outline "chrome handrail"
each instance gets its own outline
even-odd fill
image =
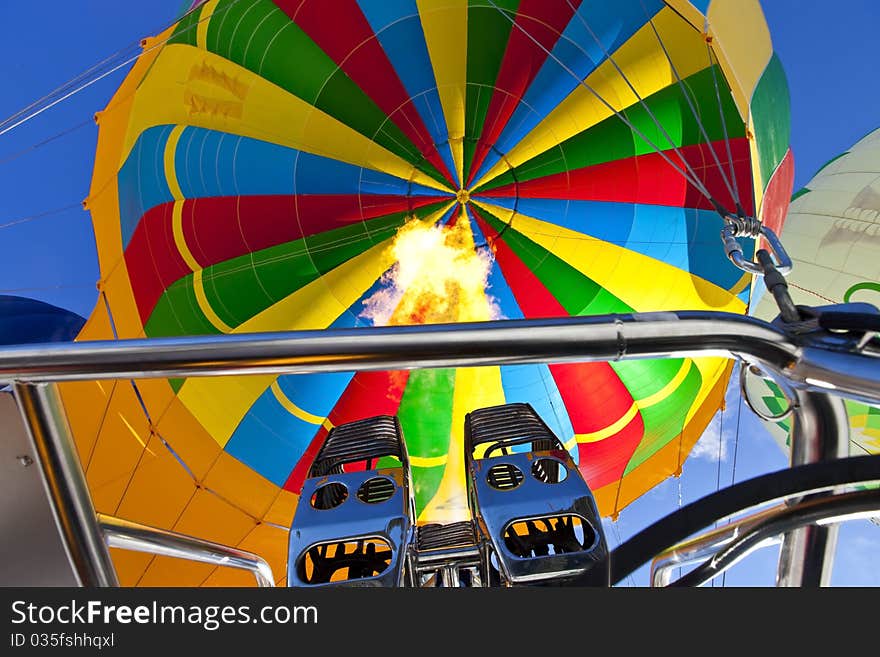
[[[792,532],[807,526],[836,526],[845,521],[874,517],[880,509],[880,489],[870,489],[810,499],[791,506],[783,505],[731,526],[731,532],[726,540],[715,540],[709,535],[693,543],[691,547],[702,555],[713,555],[700,566],[668,586],[699,586],[720,575],[755,550],[765,546],[782,534],[788,535]],[[668,553],[655,569],[652,565],[652,584],[667,579],[662,571],[679,565],[668,561]]]
[[[0,350],[0,380],[13,382],[24,418],[42,461],[44,479],[56,489],[50,496],[59,525],[71,529],[63,532],[83,586],[114,585],[115,575],[108,570],[109,559],[94,540],[95,530],[83,511],[92,505],[79,462],[58,456],[76,452],[56,393],[41,393],[58,381],[294,373],[481,366],[538,363],[615,361],[651,358],[715,356],[740,359],[786,381],[800,395],[794,440],[809,445],[806,461],[828,458],[846,441],[841,398],[880,405],[880,369],[876,352],[860,353],[837,344],[802,343],[773,324],[749,316],[713,311],[669,311],[583,317],[364,328],[17,345]],[[808,553],[817,554],[816,545],[835,543],[832,536],[809,546]],[[792,563],[793,583],[799,575],[795,561],[807,559],[802,553]],[[840,435],[840,441],[827,439],[828,432]]]
[[[665,587],[672,581],[672,570],[701,562],[712,556],[741,536],[757,523],[787,508],[783,503],[768,509],[762,510],[748,516],[714,529],[670,547],[659,554],[651,561],[649,580],[652,587]],[[769,546],[781,542],[781,537],[772,539],[759,547]]]
[[[876,355],[796,344],[783,330],[765,321],[733,313],[706,311],[671,311],[583,317],[341,329],[53,343],[12,346],[0,350],[0,380],[34,382],[208,376],[235,374],[279,374],[365,370],[467,367],[537,363],[616,361],[636,359],[713,356],[742,359],[788,381],[792,387],[840,396],[870,404],[880,404],[880,369]]]
[[[275,580],[271,567],[263,558],[253,553],[202,539],[98,513],[97,517],[108,547],[123,549],[189,560],[219,566],[247,570],[253,574],[259,587],[275,587]]]
[[[51,384],[15,383],[14,391],[39,467],[51,510],[61,535],[64,550],[77,583],[85,587],[103,587],[118,586],[117,575],[96,519],[96,513],[70,430],[62,401],[55,386]]]

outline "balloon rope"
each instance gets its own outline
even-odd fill
[[[155,436],[184,469],[193,481],[198,483],[198,479],[182,458],[176,451],[159,432],[157,427],[154,424],[153,420],[136,380],[132,379],[130,381],[135,395],[146,418],[151,428],[151,434]]]
[[[51,100],[56,96],[64,93],[71,88],[84,81],[104,67],[124,56],[128,56],[139,47],[140,40],[123,48],[74,77],[51,92],[38,99],[0,122],[1,135],[43,111],[43,109],[27,117],[28,112],[37,108],[43,103]],[[8,125],[21,117],[25,117],[13,126]]]
[[[733,461],[731,479],[731,487],[736,483],[736,470],[739,438],[740,426],[740,422],[742,414],[742,410],[743,398],[741,393],[738,400],[738,406],[737,419],[734,440],[734,446]],[[725,588],[726,582],[726,569],[722,574],[721,586]],[[738,367],[742,368],[742,363],[740,363]],[[732,380],[735,377],[731,377]]]
[[[110,407],[112,398],[118,381],[112,379],[110,391],[107,397],[107,402],[104,407],[103,413],[97,428],[94,434],[95,438],[90,447],[90,450],[83,463],[83,472],[87,475],[102,431],[106,422]],[[99,297],[104,305],[108,315],[108,320],[115,339],[118,339],[109,304],[104,292],[100,290]]]
[[[94,288],[94,283],[84,284],[59,285],[37,286],[33,286],[14,288],[6,288],[0,289],[0,293],[5,294],[18,294],[28,292],[36,292],[52,290],[71,289],[77,289]]]
[[[28,147],[11,154],[0,160],[0,166],[15,160],[24,155],[30,152],[48,144],[55,140],[72,133],[88,125],[95,125],[91,117],[83,121],[39,142],[33,144]]]
[[[138,473],[145,454],[149,452],[152,453],[148,446],[150,439],[155,433],[152,420],[134,380],[129,380],[134,392],[148,423],[149,429],[149,435],[145,440],[136,434],[136,438],[141,445],[141,449],[137,461],[131,469],[125,485],[119,497],[113,512],[114,517],[119,515],[119,510],[123,503],[137,472]]]
[[[614,520],[616,521],[611,521],[611,526],[616,536],[618,546],[622,544],[622,540],[619,529],[618,525],[618,521]],[[637,586],[633,577],[632,571],[628,575],[631,587],[636,588]]]
[[[731,185],[704,125],[693,103],[688,90],[680,76],[664,43],[657,29],[642,2],[642,6],[645,11],[649,23],[666,58],[685,99],[703,136],[710,151],[723,181],[735,203],[739,206],[740,202],[738,194]],[[716,79],[715,87],[719,110],[723,120],[723,109]],[[732,166],[732,159],[728,143],[728,160]],[[735,182],[735,177],[731,170],[731,176]],[[715,79],[715,73],[713,68],[713,79]],[[725,140],[727,136],[725,131]]]
[[[654,143],[619,111],[606,101],[599,93],[583,80],[553,53],[513,19],[508,12],[501,8],[492,0],[488,0],[489,5],[495,8],[511,22],[513,26],[521,31],[551,59],[576,80],[578,84],[585,88],[596,97],[599,101],[628,127],[634,134],[638,136],[656,151],[671,167],[677,171],[696,189],[708,200],[714,205],[720,214],[723,209],[715,200],[698,178],[690,176],[689,173],[676,164],[669,156]],[[587,55],[580,45],[566,38],[571,45]]]
[[[678,484],[678,511],[683,507],[683,496],[682,475],[677,476]],[[678,569],[678,577],[680,578],[682,575],[682,568],[680,565]]]
[[[580,14],[570,0],[565,0],[570,8],[590,34],[596,44],[602,52],[607,60],[612,65],[635,96],[643,109],[662,133],[674,153],[679,157],[694,181],[699,182],[699,177],[684,157],[667,130],[655,115],[618,64],[589,25],[585,18]],[[704,186],[700,183],[704,194],[717,208],[719,205]],[[658,145],[650,144],[658,153],[662,152]],[[684,89],[685,98],[690,102],[686,89]],[[664,45],[658,36],[661,47]],[[702,127],[698,117],[698,124]],[[631,124],[629,128],[634,129]]]
[[[813,295],[831,304],[839,303],[831,299],[822,295],[815,291],[798,285],[788,281],[788,285],[795,288]]]
[[[50,216],[71,210],[75,208],[81,210],[82,210],[82,204],[78,202],[35,214],[8,220],[0,225],[0,229],[6,228],[25,223],[48,216]]]
[[[114,380],[111,387],[107,402],[105,406],[96,430],[94,433],[95,439],[92,443],[88,454],[84,460],[83,467],[83,473],[87,475],[98,443],[98,437],[99,437],[107,419],[110,407],[110,402],[116,386],[118,382]]]
[[[715,66],[713,63],[713,53],[709,42],[707,39],[706,46],[709,59],[710,69],[712,73],[713,81],[718,101],[719,115],[726,148],[731,179],[734,189],[734,199],[739,205],[740,199],[735,173],[732,153],[729,135],[720,97],[720,92],[716,74]],[[717,56],[714,61],[718,63]],[[740,210],[740,206],[736,209]]]
[[[723,424],[724,416],[724,408],[723,405],[719,412],[718,450],[717,466],[716,471],[716,492],[720,491],[721,487],[720,485],[723,441],[724,439],[724,428]],[[713,527],[718,528],[718,521],[716,520]],[[714,578],[711,583],[713,588],[715,585]],[[734,378],[731,376],[730,381]]]
[[[120,507],[139,467],[144,455],[148,451],[147,442],[141,440],[140,436],[135,435],[142,446],[141,452],[135,465],[131,470],[124,488],[113,511],[113,515],[118,515]],[[119,336],[109,301],[106,296],[106,292],[102,289],[99,294],[106,310],[108,321],[114,340],[119,340]],[[119,381],[114,381],[114,388],[105,407],[104,414],[96,434],[96,438],[92,445],[92,449],[88,459],[90,463],[95,450],[111,403],[112,395],[116,392],[115,388]],[[150,428],[151,434],[153,433],[153,423],[139,390],[137,388],[134,380],[129,380]]]
[[[101,80],[134,61],[144,54],[164,45],[168,39],[159,41],[135,55],[129,56],[134,50],[140,48],[141,41],[129,45],[101,61],[41,98],[15,113],[0,122],[0,136],[17,127]],[[182,20],[198,9],[201,5],[196,5],[180,17],[156,33],[161,33]],[[202,19],[179,31],[178,35],[194,29],[202,22],[208,19]],[[127,57],[122,62],[99,74],[103,67],[109,65],[123,57]],[[226,11],[241,0],[232,0],[222,11]],[[215,16],[220,12],[213,12]]]

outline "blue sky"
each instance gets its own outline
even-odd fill
[[[97,130],[91,117],[106,104],[128,67],[123,68],[0,137],[0,294],[18,294],[40,299],[88,316],[96,300],[97,263],[89,215],[78,205],[88,194]],[[795,155],[796,189],[804,185],[825,162],[880,125],[880,85],[876,84],[879,63],[876,28],[880,21],[880,2],[873,0],[764,0],[763,4],[773,41],[788,75],[792,106],[792,147]],[[6,26],[0,46],[0,119],[7,118],[104,59],[169,25],[188,2],[173,0],[122,2],[115,0],[0,3],[0,24]],[[716,418],[685,467],[681,478],[668,481],[626,509],[607,535],[612,546],[666,513],[723,485],[787,466],[785,456],[747,409],[737,421],[742,404],[733,392],[726,412]],[[837,586],[880,586],[880,527],[861,521],[842,525],[833,582]],[[726,586],[772,586],[776,549],[758,551],[727,574]],[[648,569],[641,569],[627,584],[646,585]]]
[[[791,143],[795,159],[795,189],[802,187],[828,160],[847,149],[867,133],[880,126],[880,90],[876,84],[879,56],[877,49],[877,29],[880,19],[880,4],[875,0],[761,0],[775,49],[781,59],[787,74],[791,99],[792,132]]]

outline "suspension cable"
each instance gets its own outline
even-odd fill
[[[618,526],[617,521],[612,521],[611,524],[612,528],[615,533],[617,541],[618,546],[622,544],[622,540],[619,527]],[[627,576],[630,583],[631,587],[635,588],[637,587],[632,573],[631,571]]]
[[[731,486],[735,485],[736,481],[736,471],[738,451],[740,424],[742,413],[742,407],[743,399],[742,395],[739,394],[736,426],[734,436],[734,447],[731,480]],[[722,576],[721,588],[724,588],[726,584],[726,569]],[[743,363],[740,361],[738,365],[742,371]]]
[[[32,117],[26,115],[32,110],[39,107],[41,103],[48,102],[57,96],[63,94],[83,81],[88,80],[89,76],[99,71],[105,66],[123,57],[129,57],[131,52],[135,52],[139,48],[140,40],[127,46],[89,68],[50,92],[9,116],[0,122],[0,135]],[[9,125],[21,117],[25,117],[21,122]],[[35,116],[41,112],[36,112],[31,116]]]
[[[131,57],[133,47],[141,48],[141,41],[129,45],[81,73],[59,87],[15,113],[0,122],[0,134],[1,136],[101,80],[136,60],[143,55],[157,48],[164,46],[168,39],[163,39]],[[201,8],[201,3],[192,7],[182,15],[155,33],[161,33]],[[204,18],[182,29],[180,33],[189,32],[208,18]],[[116,65],[94,77],[101,69],[124,57],[124,61]],[[229,4],[221,10],[225,12],[241,0],[230,0]]]
[[[521,26],[516,24],[515,20],[509,16],[507,11],[501,8],[492,0],[487,0],[489,4],[495,8],[511,22],[513,26],[520,30],[548,56],[582,86],[595,96],[604,106],[618,118],[636,135],[653,148],[655,152],[675,170],[679,173],[713,205],[722,216],[726,211],[712,196],[699,179],[692,178],[688,173],[680,167],[661,149],[619,111],[604,99],[599,93],[583,80],[553,53],[526,30]],[[586,55],[582,47],[569,39],[569,43]]]
[[[718,451],[716,473],[716,487],[715,492],[718,492],[721,488],[720,484],[721,478],[721,469],[723,457],[723,450],[724,432],[723,422],[725,409],[722,407],[719,412]],[[717,528],[718,526],[718,520],[717,519],[713,525]],[[714,579],[712,582],[712,587],[714,587]]]
[[[662,150],[619,111],[604,99],[599,93],[583,80],[555,54],[514,20],[510,13],[501,8],[492,0],[487,0],[491,5],[582,86],[590,92],[631,130],[655,150],[671,167],[677,171],[710,202],[725,221],[721,236],[729,259],[740,269],[753,274],[764,275],[765,266],[746,260],[742,254],[742,249],[735,237],[746,236],[754,238],[761,236],[765,238],[779,261],[779,266],[774,268],[781,276],[790,273],[792,263],[779,239],[769,227],[763,226],[757,218],[746,215],[739,200],[738,188],[732,190],[726,180],[720,162],[710,144],[710,149],[718,164],[720,172],[733,196],[737,209],[736,215],[727,211],[712,195],[699,179],[664,128],[584,19],[571,4],[570,0],[566,1],[600,47],[608,60],[614,67],[632,91],[642,106],[673,147],[672,151],[680,158],[686,170],[681,168]],[[733,166],[728,134],[720,105],[720,92],[715,78],[716,92],[724,126],[725,142],[727,146],[729,165]],[[650,22],[679,82],[683,85],[655,26]],[[568,39],[573,47],[588,55],[581,46]],[[693,112],[694,110],[686,89],[683,90]],[[697,122],[706,136],[705,128],[698,118]]]
[[[678,481],[678,512],[683,508],[683,497],[682,474],[677,477]],[[682,569],[680,566],[678,569],[678,576],[681,577],[682,573]],[[619,546],[620,541],[618,541]]]
[[[571,0],[566,0],[567,4],[589,33],[608,61],[614,68],[635,96],[639,104],[658,128],[672,148],[671,150],[680,158],[693,180],[699,183],[708,199],[717,207],[718,203],[713,199],[708,191],[702,184],[699,177],[681,153],[666,129],[656,117],[642,97],[636,90],[634,86],[584,18],[571,3]],[[662,152],[658,146],[651,144],[657,152]]]
[[[737,208],[741,207],[739,196],[728,180],[723,167],[702,121],[691,99],[690,94],[679,74],[672,60],[671,56],[643,2],[639,0],[660,46],[667,60],[672,71],[699,129],[706,141],[707,146],[712,155],[721,177]],[[716,94],[720,113],[723,118],[723,109],[721,102],[720,94]],[[728,143],[728,160],[732,166],[731,153]],[[716,83],[716,92],[719,89]],[[730,176],[735,177],[732,171]]]
[[[0,289],[0,294],[17,294],[39,292],[43,292],[51,290],[67,290],[93,288],[93,283],[83,283],[79,284],[68,284],[64,285],[60,284],[56,285],[40,286],[33,286],[14,288],[6,288]]]
[[[718,104],[720,121],[724,137],[724,141],[727,152],[731,181],[735,192],[734,199],[737,204],[737,210],[740,215],[746,215],[740,204],[740,199],[737,181],[735,173],[733,158],[730,142],[729,134],[726,121],[721,103],[720,91],[717,78],[711,45],[707,37],[706,44],[710,71],[711,71]],[[714,61],[718,63],[717,56]]]
[[[82,210],[82,202],[77,202],[57,208],[26,216],[8,220],[1,224],[0,225],[0,229],[6,228],[30,222],[31,221],[45,217],[66,212],[75,208]]]
[[[9,155],[0,160],[0,165],[7,164],[15,160],[56,140],[66,136],[89,125],[94,125],[94,120],[90,117],[84,121],[68,128],[54,135],[44,139],[27,147]]]

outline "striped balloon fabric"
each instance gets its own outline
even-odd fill
[[[719,237],[723,212],[744,212],[781,227],[792,185],[787,84],[757,0],[210,0],[192,7],[171,29],[143,42],[143,53],[98,120],[99,138],[88,208],[93,218],[101,271],[101,297],[79,340],[479,321],[694,309],[747,313],[752,280],[726,260]],[[605,515],[612,516],[680,468],[722,402],[732,363],[705,358],[271,376],[247,376],[65,384],[63,392],[97,510],[260,552],[283,574],[287,533],[304,478],[330,427],[375,415],[398,415],[410,455],[419,523],[468,519],[463,451],[464,416],[473,409],[509,402],[529,402],[570,450]],[[246,577],[201,565],[115,553],[123,582],[142,585],[247,583]]]

